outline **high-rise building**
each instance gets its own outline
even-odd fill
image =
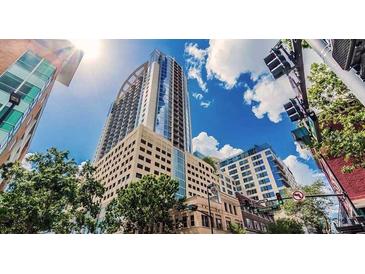
[[[156,50],[151,53],[150,60],[139,67],[124,81],[115,101],[111,107],[96,153],[95,160],[96,162],[106,154],[120,141],[129,133],[139,125],[143,125],[157,133],[172,142],[173,146],[184,151],[191,151],[191,127],[189,99],[187,89],[187,81],[182,68],[173,58]]]
[[[64,40],[0,40],[0,164],[21,160],[26,154],[45,105],[56,80],[68,87],[78,67],[83,55],[82,51],[76,49],[70,41]],[[0,189],[4,188],[4,183],[0,183]]]
[[[235,182],[236,186],[235,188],[237,192],[256,200],[271,199],[275,199],[275,193],[279,192],[283,193],[284,188],[296,187],[296,183],[293,175],[287,166],[277,157],[272,149],[269,145],[265,144],[260,146],[256,146],[244,152],[224,160],[220,162],[220,167],[221,171],[232,178]],[[220,175],[222,181],[224,179],[224,175]]]
[[[216,173],[215,168],[201,159],[191,154],[191,128],[189,100],[186,79],[181,66],[172,58],[156,50],[151,55],[150,60],[136,69],[123,84],[110,110],[96,153],[94,164],[96,168],[96,177],[105,187],[106,191],[100,201],[102,205],[102,212],[98,218],[102,219],[107,205],[116,195],[118,190],[126,187],[132,182],[139,179],[148,174],[160,175],[165,174],[175,179],[179,182],[178,198],[187,197],[187,203],[193,203],[205,211],[207,206],[208,186],[212,184],[220,185],[219,177]],[[227,232],[229,223],[234,222],[243,226],[242,218],[237,198],[224,194],[221,201],[212,202],[212,212],[214,220],[215,231],[221,233]],[[185,212],[182,217],[179,213],[173,218],[177,226],[181,216],[184,224],[188,222],[190,230],[183,230],[188,234],[192,231],[203,233],[210,233],[209,224],[205,215],[200,212],[189,213]]]

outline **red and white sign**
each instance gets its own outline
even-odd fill
[[[299,191],[294,191],[292,195],[292,198],[296,201],[303,201],[305,198],[305,196],[303,192]]]

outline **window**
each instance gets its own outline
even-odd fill
[[[237,165],[233,164],[231,166],[230,164],[227,168],[229,169],[227,170],[230,170],[236,167],[236,166]]]
[[[233,205],[234,214],[237,215],[236,207],[234,206]]]
[[[260,179],[259,182],[260,185],[265,184],[270,182],[270,179],[268,178],[263,178],[265,179]]]
[[[269,150],[265,152],[265,155],[270,155],[271,153],[271,151]]]
[[[228,212],[227,205],[227,204],[228,203],[224,202],[225,211]]]
[[[220,218],[216,218],[216,228],[222,230],[223,228],[222,224],[222,220]]]
[[[268,193],[264,193],[263,196],[265,198],[271,198],[275,196],[274,192],[270,192]]]
[[[137,168],[142,169],[143,169],[143,165],[139,163],[137,164]]]
[[[242,173],[243,178],[244,177],[250,175],[251,175],[251,171],[246,171]]]
[[[235,180],[238,180],[239,176],[237,175],[235,175],[231,177]]]
[[[239,163],[239,165],[243,165],[248,163],[248,161],[246,158],[245,160],[241,160]]]
[[[236,169],[229,171],[229,175],[233,175],[237,173],[237,169]]]
[[[247,195],[252,195],[257,193],[256,189],[251,189],[253,190],[248,190],[246,191]]]
[[[261,154],[257,154],[259,155],[252,156],[252,161],[254,161],[262,158]]]
[[[190,225],[191,227],[195,226],[195,224],[194,215],[191,215],[190,218]],[[190,196],[192,196],[191,193]]]
[[[249,169],[250,166],[248,165],[244,165],[246,166],[242,166],[240,167],[241,171],[243,171],[247,169]]]
[[[136,173],[136,177],[140,179],[142,178],[142,175],[140,173]]]
[[[253,162],[254,167],[255,166],[262,165],[264,163],[263,160],[258,160],[260,161]]]
[[[250,177],[244,178],[243,181],[244,183],[249,182],[253,180],[253,178],[251,175]]]
[[[255,172],[259,172],[267,169],[265,167],[264,165],[260,166],[255,168]]]
[[[244,185],[245,189],[251,188],[255,186],[255,184],[253,183],[248,183],[250,184],[246,184]]]
[[[203,214],[201,215],[202,219],[202,226],[207,227],[209,227],[209,217]]]
[[[183,216],[182,219],[182,224],[185,229],[187,226],[187,216]]]
[[[229,206],[229,211],[232,215],[233,211],[232,213],[232,207],[230,203]]]
[[[261,192],[262,191],[272,190],[272,186],[270,185],[265,185],[267,186],[262,186],[261,188]]]
[[[265,172],[263,172],[259,174],[257,174],[257,178],[260,178],[268,176],[268,174],[265,170]]]

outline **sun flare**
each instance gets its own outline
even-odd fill
[[[98,58],[101,52],[101,40],[93,39],[75,39],[70,41],[75,45],[75,47],[82,50],[84,53],[84,59],[92,60]]]

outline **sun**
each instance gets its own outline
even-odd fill
[[[101,40],[95,39],[72,39],[71,41],[74,46],[84,52],[84,56],[83,59],[92,60],[97,59],[99,56],[101,52]]]

